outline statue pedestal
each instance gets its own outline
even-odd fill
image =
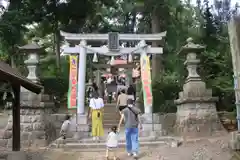
[[[23,147],[38,146],[45,146],[49,144],[51,142],[56,139],[56,131],[55,126],[51,118],[52,108],[54,104],[48,95],[40,94],[38,95],[29,91],[24,88],[22,88],[21,93],[21,108],[20,112],[21,124],[21,142]],[[8,139],[9,140],[6,147],[11,147],[12,143],[12,115],[10,111],[8,123],[5,129],[4,134],[5,132],[5,137],[1,137],[4,139]]]
[[[74,134],[71,134],[67,137],[72,137],[72,135],[74,139],[80,139],[89,137],[91,133],[90,131],[90,127],[88,123],[88,119],[87,114],[80,114],[72,118],[71,122],[71,126],[72,126],[70,130],[72,131],[70,132]]]
[[[24,135],[22,139],[24,141],[25,136],[26,137],[28,141],[29,137],[25,135],[31,135],[32,143],[32,145],[47,145],[51,142],[56,139],[56,131],[55,126],[52,120],[51,113],[52,115],[52,108],[54,107],[54,103],[52,99],[51,99],[49,95],[41,94],[38,95],[28,91],[24,89],[22,89],[21,106],[22,104],[21,111],[21,124],[22,130]],[[36,141],[36,143],[33,142]]]
[[[48,95],[40,94],[38,95],[29,91],[25,89],[23,89],[21,95],[21,100],[22,100],[20,113],[21,123],[21,141],[22,147],[39,146],[45,146],[49,144],[51,142],[56,139],[56,131],[55,126],[52,120],[51,114],[54,103],[51,100]],[[9,112],[9,117],[7,126],[6,126],[4,131],[0,138],[1,146],[4,147],[8,147],[8,148],[12,146],[12,114],[13,113]]]
[[[206,86],[204,82],[200,81],[193,81],[189,80],[183,87],[183,92],[179,92],[179,99],[174,102],[177,104],[176,123],[175,129],[180,135],[188,137],[196,137],[209,136],[213,135],[218,131],[224,131],[224,129],[218,117],[216,109],[215,102],[219,99],[215,97],[212,97],[212,90],[210,89],[206,89]]]
[[[140,136],[145,137],[153,136],[154,137],[162,136],[163,135],[162,128],[162,124],[160,122],[158,116],[159,118],[158,114],[144,114],[141,116],[141,120],[143,128],[143,129],[140,134]]]

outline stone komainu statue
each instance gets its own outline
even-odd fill
[[[12,107],[14,97],[14,93],[10,91],[5,91],[3,95],[4,108],[7,109],[11,109]]]

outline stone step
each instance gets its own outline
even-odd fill
[[[103,123],[106,124],[111,124],[117,122],[119,122],[119,119],[103,119]]]
[[[104,110],[104,113],[117,113],[117,112],[116,108],[109,108],[108,110],[108,108]]]
[[[103,116],[106,117],[116,118],[120,117],[119,113],[113,112],[115,113],[104,113]]]
[[[120,116],[120,114],[119,113],[115,111],[116,112],[104,112],[104,116],[105,115],[109,116],[107,115],[112,116],[114,115],[115,116],[116,115]]]
[[[104,114],[103,117],[103,119],[119,119],[120,117],[120,115],[116,114]]]
[[[120,115],[118,114],[112,114],[108,113],[103,115],[103,119],[108,119],[112,120],[113,118],[113,120],[118,119],[119,121]]]
[[[117,105],[115,104],[105,104],[104,108],[116,108]]]
[[[105,106],[116,106],[117,103],[113,101],[113,103],[107,103],[109,102],[105,103]]]
[[[107,115],[114,116],[112,115],[116,116],[114,115],[119,115],[119,113],[115,111],[109,112],[106,111],[102,113],[105,115]]]
[[[114,127],[112,126],[117,126],[118,124],[118,122],[114,123],[108,124],[103,124],[103,128],[105,129],[109,129],[110,131],[110,128]]]
[[[72,138],[73,139],[66,139],[62,144],[60,141],[56,141],[50,145],[50,148],[55,148],[74,149],[87,149],[91,148],[91,150],[94,149],[105,149],[106,147],[106,142],[105,140],[101,140],[98,142],[93,141],[92,139],[76,140]],[[176,147],[178,146],[180,142],[178,139],[170,137],[160,137],[156,138],[152,137],[140,137],[139,140],[140,146],[155,146],[168,145],[172,147]],[[124,148],[125,146],[125,139],[123,138],[122,137],[119,141],[119,148]]]
[[[119,119],[104,119],[103,122],[103,124],[112,124],[120,121],[119,120]]]
[[[110,121],[103,121],[103,125],[108,125],[115,124],[115,125],[120,122],[117,120],[110,120],[112,121],[108,120]]]
[[[69,143],[65,144],[62,148],[67,149],[89,149],[93,150],[98,149],[106,149],[106,144],[105,142],[103,143]],[[142,146],[157,146],[155,147],[166,145],[167,143],[163,141],[155,141],[153,142],[140,142],[139,145]],[[120,142],[118,145],[118,148],[125,148],[126,144],[124,142]]]
[[[73,138],[67,138],[65,141],[65,143],[95,143],[90,136],[89,138],[88,138],[77,140]],[[149,136],[150,137],[139,137],[139,141],[143,141],[144,142],[148,141],[163,140],[172,140],[171,138],[167,137],[161,138],[157,138]],[[119,142],[125,142],[125,136],[123,137],[119,137]],[[100,143],[104,143],[106,138],[105,136],[104,138],[102,138],[100,139]]]

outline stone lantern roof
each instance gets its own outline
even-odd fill
[[[206,47],[198,44],[193,43],[193,38],[189,37],[191,38],[189,38],[186,40],[187,44],[185,46],[181,47],[180,52],[179,50],[178,54],[182,54],[195,53],[200,53],[204,51]]]
[[[34,42],[27,44],[23,46],[19,47],[18,48],[21,53],[27,53],[25,54],[32,53],[38,53],[39,54],[44,52],[43,47],[40,46],[37,42],[38,41],[34,41]]]

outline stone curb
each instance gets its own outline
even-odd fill
[[[70,149],[89,149],[93,150],[94,149],[103,149],[101,148],[105,149],[106,147],[106,143],[67,143],[69,144],[65,144],[57,146],[56,143],[54,146],[56,147],[54,148]],[[156,147],[158,146],[167,145],[167,143],[162,141],[156,141],[154,142],[140,142],[140,146],[156,146]],[[123,148],[125,147],[125,143],[121,143],[123,142],[119,143],[118,148]],[[53,145],[52,146],[53,148]]]

